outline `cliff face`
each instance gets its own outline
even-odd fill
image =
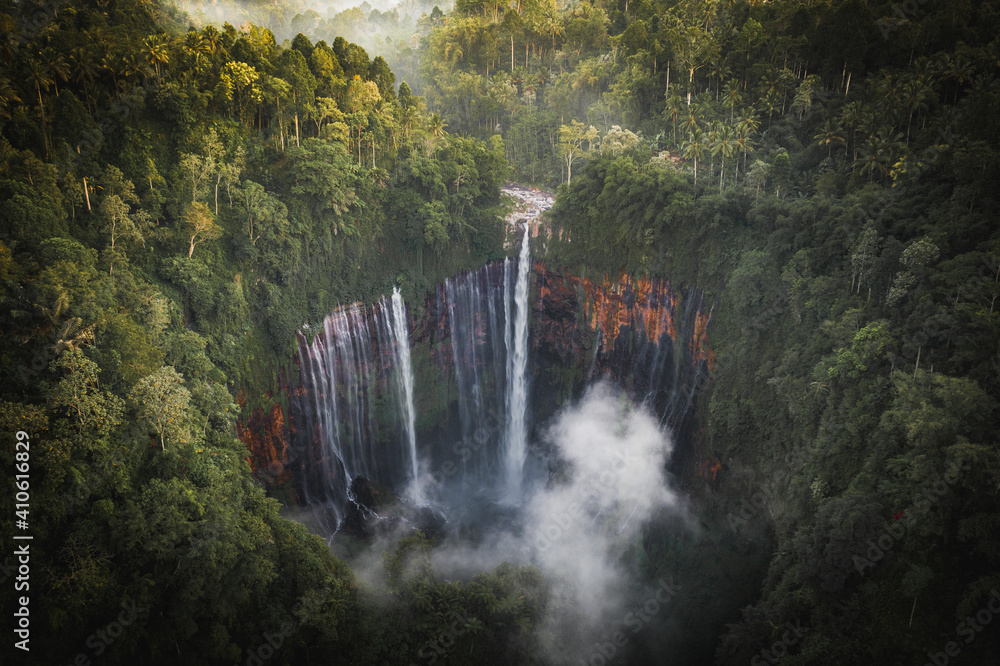
[[[539,263],[535,267],[538,294],[532,325],[532,345],[536,364],[534,396],[544,412],[554,412],[558,404],[543,408],[546,401],[557,403],[580,394],[584,386],[602,377],[627,389],[634,399],[641,401],[673,431],[676,445],[670,468],[676,473],[691,473],[697,450],[696,398],[714,370],[716,360],[707,338],[712,309],[706,309],[702,295],[695,289],[675,289],[667,280],[621,276],[597,281],[567,274]]]
[[[671,464],[674,473],[700,474],[694,410],[698,394],[716,363],[707,338],[711,312],[696,289],[677,289],[665,280],[621,276],[597,281],[575,276],[537,262],[532,266],[530,329],[531,412],[535,435],[566,400],[578,398],[589,383],[603,377],[627,389],[674,431],[675,449]],[[505,364],[503,341],[503,301],[495,297],[510,279],[501,261],[455,279],[428,296],[419,321],[410,321],[419,446],[467,439],[477,425],[495,435]],[[264,485],[289,492],[285,499],[299,503],[315,498],[317,490],[303,486],[303,477],[311,477],[313,486],[321,483],[320,470],[331,470],[318,425],[308,411],[326,397],[303,385],[280,387],[270,408],[257,408],[238,427],[239,438],[246,443],[255,472]],[[398,422],[392,415],[384,367],[363,395],[375,416],[368,437],[380,455],[396,456]],[[477,393],[478,411],[469,406],[471,392]],[[470,392],[468,380],[475,375],[475,390]],[[456,344],[452,336],[462,336],[463,342]],[[304,363],[301,352],[295,362]]]

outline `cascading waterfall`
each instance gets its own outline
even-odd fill
[[[500,265],[492,264],[475,271],[462,274],[446,281],[444,288],[444,305],[447,316],[447,336],[450,342],[451,360],[456,385],[460,440],[475,447],[478,455],[462,457],[463,479],[468,485],[481,488],[495,483],[498,465],[502,462],[501,446],[506,412],[507,352],[499,333],[506,330],[509,285],[508,274]]]
[[[539,354],[538,363],[581,363],[580,379],[587,384],[606,376],[660,416],[660,427],[686,428],[705,370],[711,367],[704,331],[712,316],[699,292],[673,289],[667,281],[627,279],[606,284],[552,274],[538,267],[538,303],[528,302],[532,274],[529,231],[522,236],[519,255],[450,278],[429,298],[412,332],[406,306],[398,289],[369,308],[356,305],[340,308],[324,320],[323,331],[310,342],[300,335],[301,387],[293,404],[291,429],[299,445],[288,463],[297,460],[296,488],[302,501],[322,516],[320,527],[334,533],[352,504],[351,481],[360,474],[421,504],[442,504],[454,508],[471,500],[522,505],[527,481],[539,471],[528,458],[528,438],[533,411],[551,409],[553,391],[566,390],[565,378],[549,373],[529,376],[529,347]],[[419,451],[415,399],[417,389],[432,407]],[[589,342],[577,330],[580,315],[596,334]],[[422,345],[419,368],[414,367],[410,342]],[[529,308],[538,309],[537,324],[529,314]]]
[[[508,370],[508,384],[505,453],[505,464],[507,500],[515,502],[519,501],[524,464],[526,460],[528,431],[527,420],[527,363],[528,341],[528,282],[530,263],[530,229],[526,224],[517,265],[517,280],[513,292],[514,312],[513,322],[510,317],[509,294],[505,306],[507,320],[505,340],[507,348]],[[504,266],[509,272],[509,260]]]
[[[410,353],[408,320],[404,301],[397,288],[390,299],[383,298],[377,306],[369,309],[356,305],[339,308],[324,320],[323,331],[309,343],[300,334],[299,351],[302,382],[310,397],[302,407],[310,440],[317,443],[318,454],[303,462],[300,474],[303,499],[332,511],[335,521],[323,520],[324,526],[333,532],[343,515],[343,504],[349,497],[352,478],[361,475],[398,488],[416,480],[418,467],[414,398],[414,377]],[[394,405],[395,409],[385,410],[386,403]]]
[[[418,478],[418,467],[414,399],[414,377],[410,352],[409,331],[404,301],[398,288],[394,288],[391,302],[392,324],[388,328],[391,333],[392,346],[396,354],[396,376],[397,393],[402,413],[410,461],[410,481],[415,482]],[[415,500],[420,501],[420,490],[414,485]],[[383,303],[383,311],[388,319],[390,308]]]

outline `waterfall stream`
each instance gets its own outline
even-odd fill
[[[402,413],[410,464],[410,482],[416,482],[418,478],[418,467],[414,399],[414,376],[411,359],[409,336],[410,335],[404,301],[398,288],[394,288],[391,300],[391,307],[387,307],[383,300],[383,310],[387,318],[391,310],[392,322],[388,329],[392,335],[392,345],[396,355],[396,369],[395,374],[398,399]],[[414,483],[415,500],[420,501],[420,492]]]
[[[526,224],[517,265],[517,279],[513,294],[515,314],[512,323],[509,317],[507,326],[510,334],[506,336],[508,367],[508,386],[505,449],[506,483],[507,499],[516,504],[519,500],[523,469],[527,453],[528,426],[527,421],[528,394],[527,381],[528,331],[528,282],[530,263],[530,229]]]

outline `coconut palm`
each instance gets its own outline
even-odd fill
[[[828,159],[832,157],[832,146],[837,143],[845,143],[845,139],[842,132],[843,128],[842,123],[837,119],[828,116],[825,121],[822,130],[813,137],[819,146],[828,146]]]
[[[682,149],[685,159],[693,159],[694,169],[694,182],[697,183],[697,169],[698,159],[703,157],[706,146],[702,131],[696,128],[691,133],[689,139],[683,143]]]
[[[717,154],[721,154],[720,192],[722,191],[724,180],[725,163],[727,159],[732,157],[738,148],[736,138],[736,134],[731,126],[727,124],[720,124],[715,134],[715,138],[711,148],[713,155]]]
[[[671,120],[673,128],[673,140],[676,145],[676,129],[677,119],[683,108],[683,100],[678,94],[671,94],[666,100],[664,111],[666,116]]]
[[[746,173],[746,162],[748,154],[753,153],[756,145],[752,137],[752,131],[747,123],[741,122],[736,126],[735,141],[737,150],[743,155],[744,171]],[[737,164],[737,173],[738,171],[738,162]]]
[[[28,80],[35,85],[38,98],[41,115],[44,123],[44,105],[42,97],[42,91],[48,91],[49,87],[54,83],[49,67],[44,61],[34,58],[29,58],[26,63],[27,67]]]
[[[775,111],[779,110],[781,99],[777,93],[769,91],[760,99],[759,108],[763,111],[767,111],[768,117],[768,126],[770,129],[772,117]]]
[[[98,68],[94,58],[93,51],[87,47],[78,47],[73,49],[70,55],[70,77],[73,82],[83,87],[84,92],[88,107],[90,107],[90,103],[89,82],[94,80],[98,74]]]
[[[856,131],[862,124],[864,116],[864,110],[860,101],[855,101],[846,104],[843,108],[839,119],[840,123],[847,131],[847,144],[853,148],[854,152],[854,159],[857,159],[857,144],[855,138]],[[847,158],[847,151],[845,151],[845,162]]]
[[[862,175],[867,171],[870,183],[876,172],[885,175],[889,173],[895,155],[902,146],[903,133],[894,133],[890,130],[884,130],[870,136],[861,149],[861,157],[855,164],[860,165]]]
[[[939,60],[939,69],[941,80],[944,81],[953,80],[955,84],[953,99],[953,103],[957,103],[957,98],[959,90],[963,84],[973,78],[975,71],[971,61],[963,54],[957,53],[954,58],[945,53]]]
[[[71,69],[64,55],[51,47],[48,47],[41,52],[41,58],[46,64],[49,71],[56,96],[59,96],[58,83],[59,80],[66,81],[69,79]]]
[[[742,99],[742,95],[740,91],[740,86],[738,80],[730,80],[723,89],[723,97],[722,97],[724,104],[730,108],[730,123],[732,123],[735,106],[741,103]]]
[[[933,93],[927,82],[920,78],[913,78],[903,83],[901,91],[901,100],[904,107],[908,112],[908,116],[906,134],[906,144],[908,147],[911,126],[914,114],[919,112],[928,108],[926,101]]]
[[[152,35],[144,41],[143,50],[143,55],[148,63],[153,66],[155,74],[158,78],[162,73],[162,67],[168,64],[170,59],[169,44],[169,39],[164,35]]]

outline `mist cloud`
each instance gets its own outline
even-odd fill
[[[592,652],[592,636],[616,629],[632,601],[648,593],[622,563],[622,556],[637,537],[643,525],[660,510],[682,511],[683,500],[668,485],[664,471],[673,445],[668,435],[659,429],[655,417],[605,382],[591,387],[579,403],[563,408],[546,431],[543,442],[550,448],[552,476],[546,486],[528,492],[521,510],[518,533],[497,530],[477,545],[447,543],[435,549],[431,560],[441,575],[461,577],[492,568],[503,561],[535,564],[545,575],[553,589],[548,625],[542,633],[553,637],[548,645],[549,659],[558,664],[573,661]]]

